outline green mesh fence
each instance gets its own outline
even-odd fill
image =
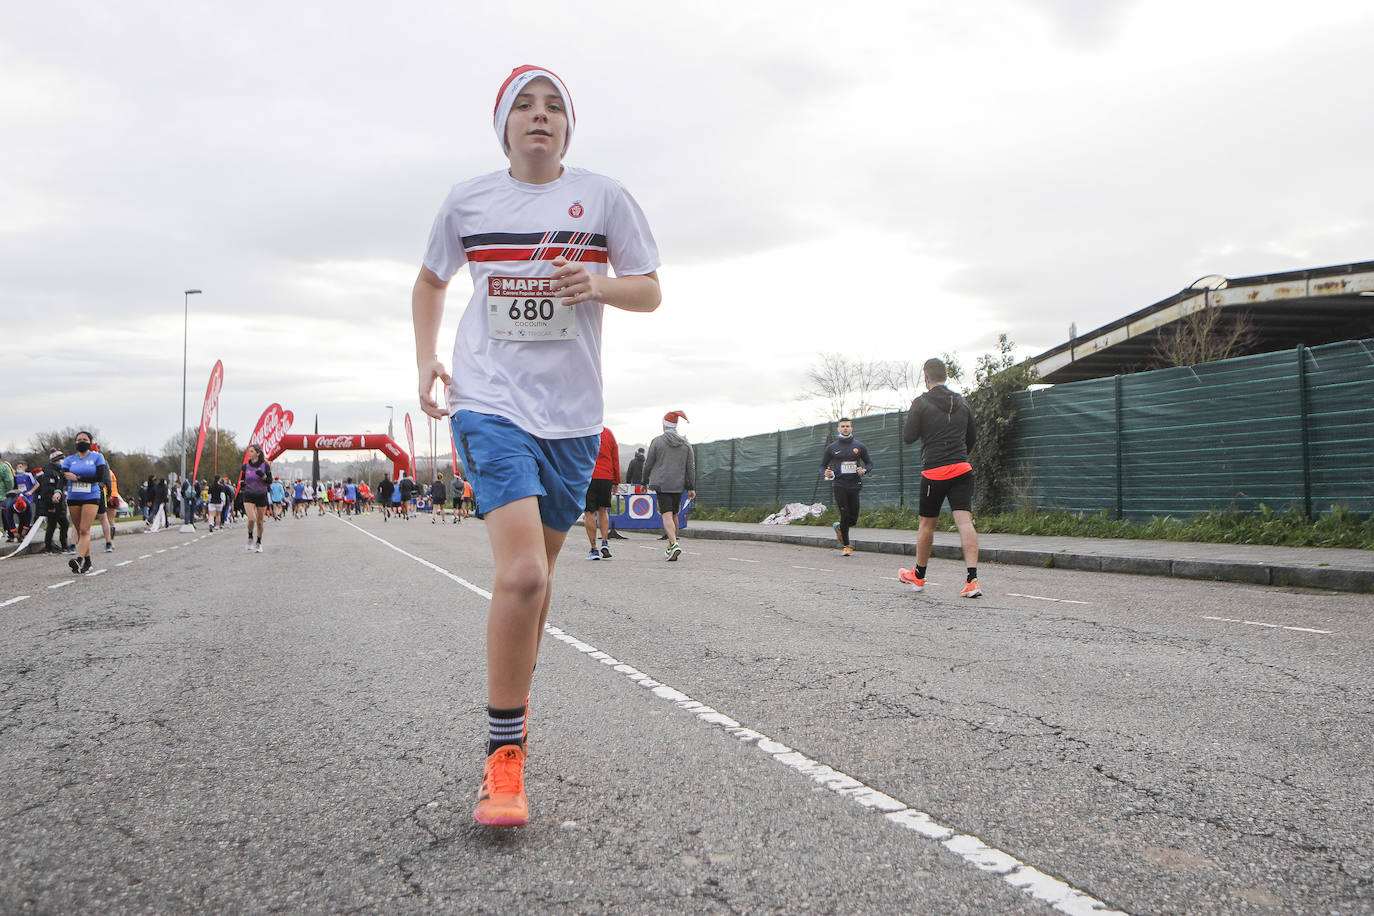
[[[1167,515],[1182,517],[1232,506],[1250,512],[1263,504],[1280,511],[1294,505],[1314,516],[1340,504],[1359,514],[1374,514],[1374,341],[1365,340],[1251,356],[1205,364],[1067,384],[1017,395],[1017,431],[1007,459],[1016,481],[1013,498],[1018,507],[1091,513],[1138,520]],[[778,506],[790,502],[831,502],[830,487],[818,476],[822,448],[835,437],[833,423],[697,445],[698,499],[704,507]],[[901,443],[903,411],[855,419],[855,436],[867,446],[875,468],[865,479],[863,504],[915,507],[919,487],[920,447]]]

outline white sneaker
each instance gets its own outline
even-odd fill
[[[253,544],[250,540],[245,547],[247,552],[253,552]]]
[[[253,552],[259,553],[263,553],[263,546],[259,543],[255,547],[255,551]]]

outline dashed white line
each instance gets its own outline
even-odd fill
[[[62,588],[74,584],[75,580],[66,580],[46,587],[51,590]]]
[[[155,552],[159,554],[163,553],[167,551],[167,548],[163,548],[165,549],[160,549]]]
[[[135,561],[131,560],[125,560],[115,565],[119,567],[128,565]]]
[[[816,783],[867,808],[883,812],[886,819],[918,835],[937,842],[975,868],[997,876],[1010,885],[1066,914],[1096,914],[1100,916],[1127,916],[1102,901],[1062,881],[969,834],[963,834],[899,800],[874,789],[755,730],[624,663],[552,625],[545,625],[545,632],[616,671],[658,697],[692,713],[706,724],[724,729],[742,742],[751,744],[778,763],[812,779]],[[432,563],[406,551],[348,521],[344,522],[367,536],[490,600],[491,593]]]
[[[22,596],[17,596],[0,603],[0,608],[16,604],[31,597],[27,595],[20,595]]]
[[[1332,635],[1333,631],[1302,627],[1282,625],[1255,621],[1209,616],[1205,616],[1201,619],[1222,622],[1237,623],[1274,629],[1281,629],[1298,632],[1304,632],[1323,635]]]
[[[147,554],[143,555],[141,555],[136,559],[142,559],[151,558],[152,554]]]
[[[168,549],[172,550],[179,549],[180,546],[185,546],[183,545],[173,545]],[[160,553],[164,551],[158,551]]]
[[[1066,603],[1086,605],[1090,602],[1078,600],[1039,596],[1015,593],[1005,593],[1010,597],[1019,597],[1036,600],[1041,600],[1060,603]]]
[[[831,569],[819,568],[793,565],[791,568],[801,570],[814,571],[831,572]]]
[[[730,557],[725,558],[732,561],[740,562],[753,563],[760,563],[760,560],[749,559]]]
[[[87,574],[86,575],[87,578],[92,578],[107,573],[108,569],[103,568],[94,570]]]

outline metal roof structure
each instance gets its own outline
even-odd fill
[[[1374,337],[1374,260],[1277,274],[1239,278],[1204,277],[1177,294],[1071,340],[1028,360],[1038,371],[1040,382],[1052,384],[1118,375],[1158,367],[1153,354],[1163,328],[1205,307],[1246,312],[1259,337],[1246,353],[1258,353]]]

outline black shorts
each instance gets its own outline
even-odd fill
[[[265,493],[261,494],[241,493],[241,501],[246,505],[250,504],[260,507],[266,507],[269,503],[268,495]]]
[[[609,479],[599,479],[593,478],[589,483],[585,500],[585,511],[592,512],[604,508],[608,509],[611,505],[611,497],[613,482]]]
[[[672,513],[676,514],[680,510],[682,492],[663,492],[661,491],[657,493],[657,501],[658,509],[660,514]]]
[[[947,497],[951,511],[971,511],[973,488],[973,472],[969,471],[956,477],[944,480],[934,480],[921,476],[918,513],[920,517],[935,518],[939,516],[942,505]]]

